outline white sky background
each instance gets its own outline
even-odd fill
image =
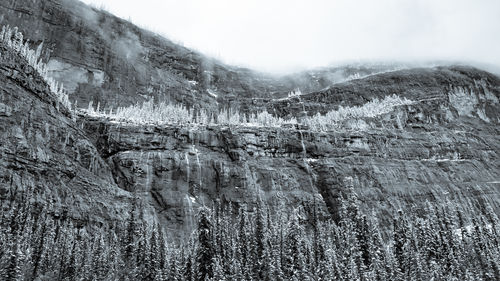
[[[120,17],[131,20],[136,24],[159,33],[176,42],[181,42],[187,47],[193,48],[228,63],[270,72],[287,72],[344,62],[392,60],[452,60],[480,62],[500,66],[500,0],[297,0],[102,0],[82,0],[98,7],[102,7]]]

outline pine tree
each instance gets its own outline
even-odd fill
[[[227,280],[225,274],[225,273],[221,264],[221,260],[219,257],[215,257],[213,266],[214,276],[211,280],[216,281],[225,281]]]
[[[359,243],[363,268],[365,269],[370,267],[371,265],[372,260],[370,254],[370,232],[369,234],[370,229],[367,218],[363,215],[359,224],[358,236],[357,237]]]
[[[500,248],[500,220],[498,216],[495,212],[491,204],[485,203],[485,218],[487,218],[488,222],[488,223],[491,227],[490,226],[492,236],[491,236],[494,247],[499,248]]]
[[[221,260],[223,260],[225,255],[224,251],[223,242],[223,235],[222,222],[225,218],[221,217],[223,216],[221,204],[219,200],[216,200],[215,204],[214,204],[212,213],[214,217],[213,234],[214,244],[214,248],[215,254],[220,256]]]
[[[22,264],[23,262],[23,254],[20,249],[18,244],[16,240],[12,246],[10,250],[5,255],[7,259],[7,266],[3,272],[3,276],[4,280],[10,280],[14,281],[23,280]]]
[[[243,280],[243,275],[241,262],[240,258],[241,256],[240,247],[237,238],[239,234],[237,229],[233,229],[235,232],[229,235],[228,236],[230,248],[229,260],[227,277],[232,280]]]
[[[159,235],[158,231],[159,225],[156,224],[153,228],[149,240],[150,247],[149,248],[149,257],[147,257],[147,261],[145,264],[145,275],[142,276],[144,280],[154,281],[159,280],[164,280],[163,271],[163,266],[164,262],[162,259],[160,251],[160,242]]]
[[[171,257],[169,274],[167,279],[169,280],[176,281],[181,281],[181,265],[180,265],[183,260],[181,256],[180,251],[172,250],[170,253],[170,259]]]
[[[219,217],[218,227],[220,234],[219,248],[221,260],[221,265],[224,271],[227,278],[231,280],[233,273],[233,264],[235,261],[236,253],[234,244],[235,244],[233,237],[235,232],[234,227],[232,215],[233,212],[231,203],[230,203],[223,207],[222,213]]]
[[[148,268],[150,268],[150,264],[149,243],[150,242],[146,227],[147,227],[146,223],[142,220],[142,212],[140,212],[140,216],[138,226],[138,230],[136,236],[137,237],[136,242],[136,252],[135,257],[136,255],[135,267],[133,267],[133,276],[138,279],[146,278]]]
[[[371,233],[370,237],[369,248],[370,256],[371,260],[369,269],[373,274],[375,280],[380,281],[387,280],[387,273],[384,267],[385,262],[384,248],[384,244],[378,223],[375,219],[375,214],[371,215],[374,219],[372,219],[369,225],[369,233]]]
[[[270,262],[271,260],[269,251],[268,236],[268,226],[267,226],[262,204],[260,204],[255,212],[257,213],[256,217],[255,236],[254,234],[256,244],[252,247],[256,250],[254,268],[253,270],[256,274],[256,278],[259,280],[264,280],[271,275],[270,266]]]
[[[347,271],[347,275],[345,276],[347,280],[351,280],[356,281],[361,280],[361,272],[359,271],[358,264],[356,261],[357,260],[355,255],[350,255],[348,258]]]
[[[158,258],[159,266],[161,270],[162,271],[158,272],[160,274],[160,278],[165,279],[167,278],[167,268],[170,268],[169,259],[168,261],[167,254],[167,244],[165,240],[165,236],[163,232],[162,228],[158,223],[156,227],[158,230],[158,252],[159,250]]]
[[[397,258],[395,257],[393,245],[389,245],[385,250],[385,258],[386,262],[385,267],[385,271],[387,272],[388,278],[387,280],[393,280],[395,281],[404,280],[403,275],[404,277],[403,273],[400,268]]]
[[[40,262],[39,263],[39,267],[37,271],[34,275],[34,277],[45,274],[52,269],[52,249],[54,248],[55,226],[55,222],[51,218],[47,218],[45,222],[47,224],[46,233],[43,240],[42,245]]]
[[[40,272],[40,263],[42,259],[44,249],[45,237],[47,234],[47,219],[43,212],[41,216],[40,214],[40,219],[38,219],[40,225],[35,232],[32,245],[33,251],[32,257],[33,261],[32,279],[38,276]]]
[[[320,240],[320,224],[317,212],[317,205],[315,197],[314,198],[312,208],[312,228],[313,232],[312,243],[312,252],[313,256],[312,265],[312,270],[316,279],[320,271],[318,267],[321,259],[324,259],[325,255],[324,246]]]
[[[60,231],[61,232],[55,244],[57,245],[57,249],[53,251],[57,257],[54,264],[57,265],[57,273],[58,279],[62,279],[65,273],[67,262],[71,253],[68,252],[68,248],[70,247],[70,240],[72,239],[69,228],[73,226],[71,225],[65,220],[62,225]]]
[[[129,217],[127,225],[127,230],[125,242],[125,258],[129,263],[135,263],[136,255],[135,257],[136,248],[135,239],[139,233],[139,228],[136,217],[137,205],[138,204],[137,199],[134,199],[131,210],[130,209]]]
[[[76,278],[76,273],[78,270],[79,258],[81,253],[80,244],[80,237],[77,232],[73,241],[68,261],[66,262],[61,270],[61,272],[63,280],[75,280]]]
[[[196,264],[197,272],[195,280],[199,281],[203,281],[210,280],[213,276],[214,249],[211,230],[212,226],[209,215],[207,210],[202,209],[199,214],[198,225],[198,244],[196,258]]]
[[[182,250],[183,262],[183,275],[185,280],[188,281],[194,280],[196,276],[193,274],[194,272],[195,263],[193,261],[193,255],[192,257],[193,249],[193,243],[190,239],[189,245],[187,247]]]
[[[293,212],[291,216],[288,235],[286,241],[286,249],[285,262],[286,263],[282,264],[284,269],[285,277],[290,278],[297,277],[302,279],[306,275],[304,250],[302,241],[303,237],[303,233],[302,226],[299,224],[297,212]]]
[[[246,206],[240,207],[238,218],[239,234],[237,243],[238,247],[238,258],[240,262],[241,268],[242,275],[246,275],[248,270],[249,243],[248,216],[248,212]]]
[[[93,253],[92,249],[93,241],[85,240],[83,244],[83,249],[85,249],[85,251],[83,255],[80,270],[78,273],[78,280],[93,280],[93,267],[92,263],[93,257]]]
[[[121,255],[121,247],[117,233],[121,233],[117,228],[115,224],[109,234],[109,238],[108,242],[109,246],[107,248],[109,249],[108,258],[110,264],[108,268],[108,278],[114,280],[119,279],[120,272],[122,271],[125,266],[124,262]]]
[[[106,261],[107,261],[105,243],[104,244],[103,234],[99,233],[93,243],[91,258],[92,267],[91,274],[94,280],[104,280],[107,274]]]
[[[394,221],[393,225],[394,241],[394,252],[397,264],[399,268],[403,275],[405,275],[405,271],[409,268],[405,257],[405,253],[408,249],[408,221],[405,219],[402,211],[398,209],[398,214]]]
[[[441,253],[443,252],[441,243],[442,239],[441,240],[439,229],[440,231],[440,226],[436,211],[433,205],[426,201],[426,207],[427,213],[425,218],[427,222],[428,231],[426,231],[426,247],[427,253],[425,256],[426,260],[430,263],[432,262],[434,264],[441,260],[442,256]]]
[[[472,238],[474,247],[474,251],[476,255],[479,267],[481,273],[481,277],[485,280],[494,280],[492,275],[493,269],[491,268],[491,264],[488,260],[488,250],[486,236],[484,233],[485,230],[483,229],[484,225],[478,220],[474,217],[472,220],[473,229],[472,234]]]
[[[283,268],[282,266],[280,250],[278,249],[276,249],[272,251],[273,265],[274,270],[273,275],[275,280],[278,281],[282,281],[286,280],[285,277],[284,273],[282,269]]]
[[[0,277],[6,276],[5,275],[5,266],[7,262],[8,257],[10,257],[10,250],[9,243],[7,243],[9,240],[8,236],[5,232],[6,228],[2,226],[0,229]],[[1,225],[3,221],[0,221]]]
[[[363,218],[359,208],[361,204],[354,190],[354,187],[352,182],[352,178],[349,177],[345,179],[346,190],[341,202],[341,216],[340,227],[342,227],[344,232],[343,235],[346,242],[343,251],[343,264],[348,267],[352,268],[348,259],[352,258],[356,264],[356,270],[360,276],[366,269],[365,262],[369,263],[369,256],[366,233],[366,226],[363,222]],[[362,248],[360,242],[364,243]]]

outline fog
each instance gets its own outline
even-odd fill
[[[231,0],[84,0],[82,1],[104,9],[141,26],[161,34],[177,42],[228,63],[250,67],[258,70],[276,73],[292,72],[302,69],[348,62],[448,60],[481,63],[500,66],[500,1],[496,0],[340,0],[309,0],[305,1],[249,0],[245,1]]]

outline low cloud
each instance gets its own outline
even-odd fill
[[[83,0],[98,6],[104,6],[110,11],[137,24],[147,27],[187,46],[230,63],[272,72],[285,72],[349,61],[379,60],[457,60],[500,65],[500,0],[440,0],[381,0],[377,1],[365,0],[319,0],[297,1],[258,0],[248,1],[220,0],[207,1],[199,0],[149,0],[137,1],[115,0]]]

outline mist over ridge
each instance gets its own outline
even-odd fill
[[[500,33],[500,3],[493,0],[467,1],[433,1],[429,0],[409,1],[384,0],[380,1],[268,1],[237,1],[219,0],[210,2],[191,0],[181,2],[148,0],[143,2],[110,0],[84,0],[98,7],[102,7],[124,18],[146,27],[197,50],[230,64],[245,66],[262,71],[282,74],[349,61],[418,61],[441,60],[454,61],[461,60],[500,65],[500,55],[496,51],[500,46],[500,39],[495,35]]]

